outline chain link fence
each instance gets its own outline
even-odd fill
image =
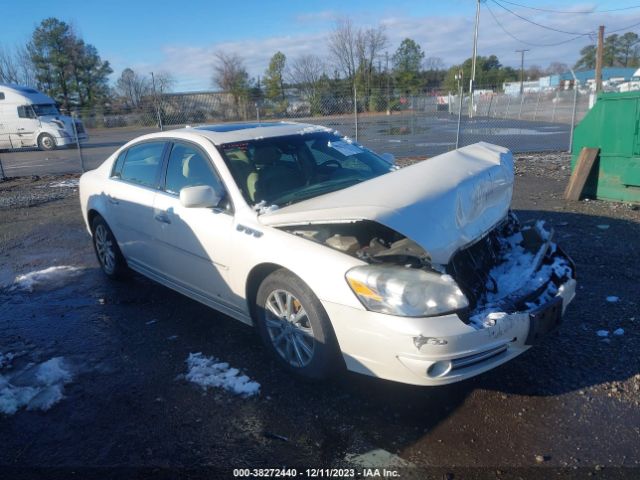
[[[123,104],[97,109],[74,110],[69,113],[81,122],[79,136],[86,130],[90,138],[75,150],[61,149],[42,153],[33,148],[0,151],[0,158],[7,176],[30,174],[73,173],[96,167],[121,145],[142,134],[200,124],[245,121],[257,122],[289,120],[328,126],[380,153],[391,153],[398,157],[428,157],[480,141],[502,145],[517,153],[569,149],[572,122],[577,123],[589,109],[589,95],[575,90],[530,92],[516,96],[479,89],[471,102],[470,96],[426,94],[409,95],[383,88],[326,88],[286,89],[282,96],[274,99],[220,92],[178,93],[145,97],[137,105]]]

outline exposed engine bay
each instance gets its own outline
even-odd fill
[[[422,269],[449,275],[454,279],[469,301],[469,306],[458,313],[461,319],[477,328],[489,327],[497,314],[530,311],[552,300],[566,281],[575,277],[575,269],[571,260],[552,240],[553,232],[545,229],[543,222],[521,224],[512,212],[487,234],[454,254],[447,265],[433,265],[428,253],[417,243],[389,228],[375,222],[366,220],[346,223],[320,224],[279,227],[287,232],[325,245],[360,259],[370,264],[386,264]]]
[[[413,241],[387,227],[372,221],[364,220],[350,223],[320,224],[286,227],[281,227],[281,229],[293,234],[325,245],[331,248],[341,251],[371,264],[382,263],[388,263],[406,266],[412,268],[423,268],[431,266],[430,258],[423,248]]]

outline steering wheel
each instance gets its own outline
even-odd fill
[[[333,159],[330,159],[326,161],[319,165],[320,168],[324,168],[329,166],[332,165],[336,166],[338,168],[343,168],[342,164],[337,160]]]

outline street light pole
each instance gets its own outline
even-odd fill
[[[473,49],[472,62],[472,68],[469,89],[470,100],[469,105],[469,117],[472,118],[473,116],[473,95],[475,79],[476,68],[477,46],[478,33],[480,12],[480,4],[481,0],[477,0],[476,9],[475,23],[474,34]]]

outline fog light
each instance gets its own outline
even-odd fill
[[[427,370],[427,375],[431,377],[440,377],[446,375],[450,371],[452,367],[452,363],[449,361],[438,361],[429,366]]]

